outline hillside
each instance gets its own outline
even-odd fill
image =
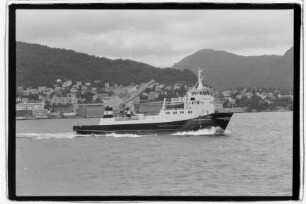
[[[196,77],[190,70],[178,70],[171,68],[160,69],[147,64],[129,60],[113,60],[105,58],[92,56],[70,50],[52,48],[45,46],[20,42],[17,42],[16,47],[16,80],[17,86],[31,87],[46,86],[51,86],[57,79],[66,80],[70,79],[74,81],[78,80],[87,81],[99,80],[103,83],[107,82],[127,85],[133,82],[136,83],[147,82],[153,79],[161,83],[173,83],[181,81],[185,81],[189,84],[194,84]]]
[[[205,77],[206,82],[214,87],[219,88],[242,87],[283,87],[293,87],[293,48],[291,48],[282,56],[273,55],[253,56],[241,56],[223,51],[217,51],[210,49],[206,49],[198,51],[191,55],[186,57],[179,62],[173,65],[174,68],[179,69],[188,69],[196,73],[199,67],[204,69]]]

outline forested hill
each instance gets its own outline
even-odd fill
[[[193,84],[197,80],[195,74],[188,70],[180,70],[169,68],[160,69],[150,65],[130,60],[125,60],[121,59],[113,60],[106,58],[93,56],[64,49],[52,48],[36,44],[32,44],[21,42],[17,42],[16,47],[16,79],[17,86],[31,87],[46,86],[51,86],[57,79],[66,80],[79,80],[86,81],[101,80],[102,83],[109,82],[112,84],[116,83],[117,84],[127,85],[133,82],[137,84],[143,82],[147,82],[153,79],[158,82],[170,84],[178,82],[184,81],[188,84]]]
[[[206,49],[200,50],[186,57],[172,67],[178,69],[188,69],[196,73],[199,67],[204,68],[205,78],[206,82],[216,88],[245,87],[293,87],[293,48],[291,48],[282,55],[273,55],[251,56],[242,56],[223,51],[218,51],[210,49]]]

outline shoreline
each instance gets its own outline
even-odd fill
[[[28,120],[50,120],[67,119],[91,119],[102,118],[100,117],[63,117],[61,118],[15,118],[15,121]],[[284,111],[264,111],[248,112],[236,112],[233,114],[253,113],[267,113],[284,112],[292,112],[294,111],[286,110]]]

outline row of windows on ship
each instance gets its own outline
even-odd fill
[[[179,112],[175,111],[173,112],[172,113],[175,114],[179,114],[177,113]],[[182,114],[184,114],[184,111],[180,111],[179,113]],[[171,112],[169,112],[167,110],[166,114],[170,114]],[[192,111],[188,111],[189,114],[192,114]]]
[[[205,91],[201,92],[193,92],[191,93],[192,97],[194,95],[209,95],[212,93],[209,91]]]
[[[199,102],[201,101],[194,101],[194,98],[191,98],[191,101],[193,102],[188,102],[188,104],[204,104],[204,102],[203,101]],[[213,104],[213,101],[208,102],[211,104]]]

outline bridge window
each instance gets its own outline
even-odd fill
[[[166,114],[170,114],[170,112],[166,112]]]
[[[173,111],[173,114],[177,114],[176,110],[174,113]]]
[[[181,111],[180,114],[184,114],[184,111]]]

